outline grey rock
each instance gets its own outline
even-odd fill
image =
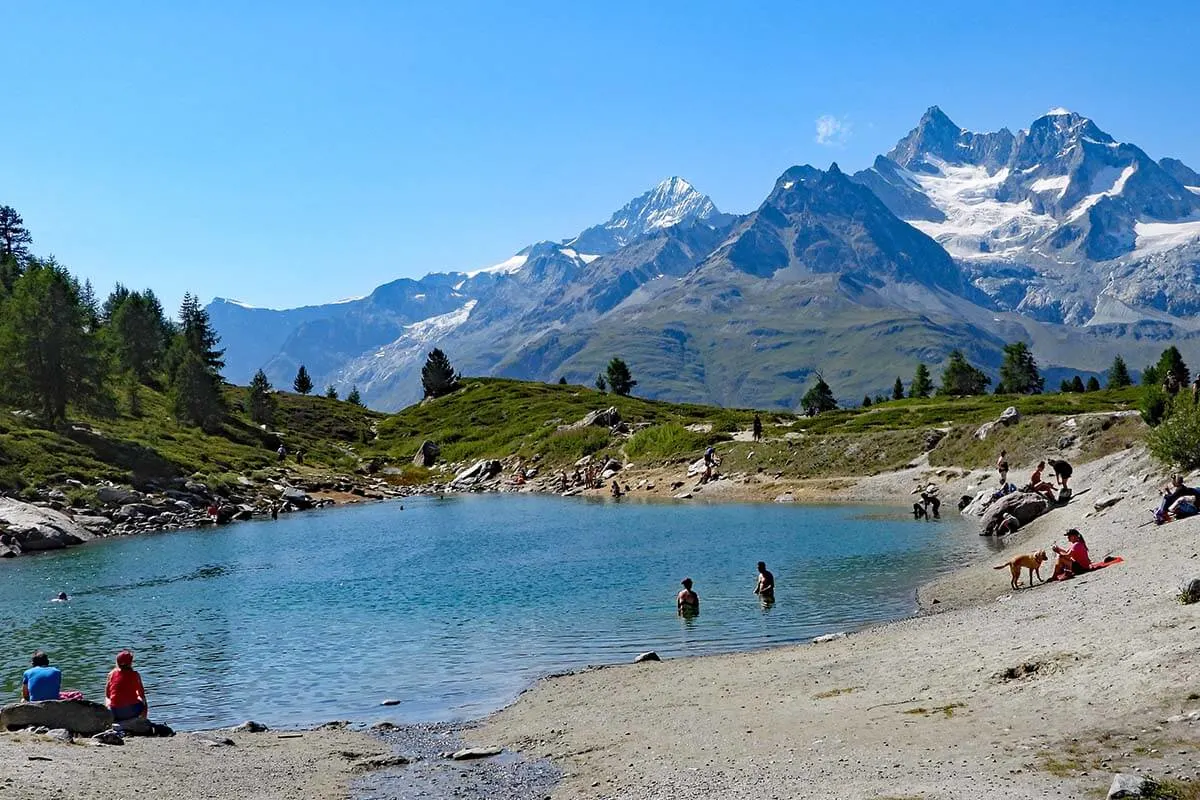
[[[43,726],[49,729],[64,729],[78,735],[89,736],[111,728],[113,720],[111,713],[105,706],[95,702],[80,700],[56,700],[10,704],[0,709],[0,730],[13,730],[22,728]]]
[[[598,410],[590,412],[577,422],[569,426],[572,429],[577,429],[586,428],[592,426],[611,428],[617,425],[621,422],[621,417],[617,407],[610,407],[603,410]]]
[[[382,755],[374,756],[358,759],[351,763],[350,768],[357,772],[366,772],[387,769],[407,765],[411,762],[407,757],[400,755],[393,754],[391,755]]]
[[[121,506],[114,516],[120,519],[135,519],[155,516],[159,513],[159,509],[155,506],[141,503],[133,503]]]
[[[504,750],[498,746],[485,746],[483,747],[476,747],[464,748],[452,753],[451,758],[454,760],[470,760],[491,757],[501,754]]]
[[[221,747],[226,747],[235,746],[235,742],[231,739],[227,737],[200,737],[199,741],[203,746],[212,748]]]
[[[110,729],[98,733],[92,736],[91,741],[96,744],[121,746],[125,745],[124,738],[119,732]]]
[[[1095,501],[1093,506],[1096,511],[1100,511],[1112,507],[1124,499],[1124,495],[1118,494],[1114,494],[1105,496]]]
[[[96,494],[99,501],[110,506],[122,506],[141,502],[143,495],[137,491],[120,487],[109,487],[105,486],[97,489]]]
[[[773,502],[778,503],[795,503],[796,501],[795,497],[790,493],[785,493],[779,495],[775,497]]]
[[[655,662],[659,662],[662,660],[655,651],[648,651],[641,653],[634,658],[634,663]]]
[[[310,496],[304,491],[300,489],[291,487],[286,487],[281,492],[281,498],[285,501],[302,510],[306,510],[310,509],[314,506],[314,502]]]
[[[1018,410],[1014,407],[1008,407],[1002,412],[997,421],[1000,424],[1008,426],[1017,423],[1021,418]]]
[[[69,743],[74,739],[70,731],[62,728],[48,730],[44,735],[48,738],[65,743]]]
[[[270,727],[252,720],[248,720],[230,729],[234,732],[245,733],[258,733],[270,731]]]
[[[94,536],[67,515],[56,510],[41,508],[9,498],[0,497],[0,532],[5,536],[4,545],[16,554],[57,549],[90,541]]]
[[[457,474],[451,483],[458,485],[474,485],[489,479],[499,474],[503,468],[500,461],[492,459],[482,459]]]
[[[982,525],[981,535],[996,535],[1006,514],[1010,514],[1016,518],[1022,527],[1048,511],[1050,506],[1046,498],[1035,493],[1015,492],[1001,498],[990,506],[984,518]]]
[[[844,632],[838,632],[815,637],[812,639],[812,643],[817,644],[832,642],[846,637],[848,635]]]
[[[1125,798],[1133,798],[1152,797],[1157,785],[1153,780],[1145,776],[1121,773],[1114,776],[1107,795],[1108,800],[1119,800]]]
[[[436,463],[440,455],[440,446],[429,440],[425,440],[421,444],[411,463],[419,467],[431,467]]]

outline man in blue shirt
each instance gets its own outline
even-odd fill
[[[26,701],[33,701],[58,700],[61,688],[62,675],[60,669],[49,666],[49,658],[44,652],[37,650],[31,658],[32,667],[23,673],[22,688],[22,698]]]

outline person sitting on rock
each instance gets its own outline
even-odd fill
[[[1027,491],[1041,494],[1047,498],[1051,503],[1055,502],[1055,496],[1053,486],[1044,480],[1043,473],[1047,464],[1043,461],[1039,462],[1028,484]]]
[[[1010,534],[1016,531],[1020,528],[1020,522],[1018,518],[1012,514],[1005,512],[1002,516],[1001,520],[996,529],[996,535],[1001,536]]]
[[[116,722],[146,717],[148,713],[148,706],[142,681],[139,673],[133,669],[133,654],[127,650],[121,650],[116,657],[116,666],[109,674],[106,687],[106,704],[111,711]]]
[[[1091,570],[1093,566],[1087,546],[1080,532],[1076,529],[1069,529],[1066,534],[1070,547],[1064,549],[1055,544],[1052,548],[1058,556],[1052,579],[1057,580],[1064,580]]]
[[[1155,513],[1155,522],[1161,524],[1171,519],[1170,513],[1175,504],[1182,498],[1190,496],[1200,495],[1200,490],[1184,485],[1182,476],[1176,473],[1171,475],[1168,485],[1161,489],[1164,497]]]
[[[38,702],[52,700],[58,700],[61,691],[62,673],[58,668],[50,666],[48,655],[40,650],[33,652],[31,660],[31,668],[23,673],[21,689],[22,699],[29,702]]]
[[[682,617],[693,617],[698,615],[700,610],[700,603],[698,595],[693,589],[693,582],[690,577],[682,579],[681,584],[684,588],[677,594],[677,614]]]

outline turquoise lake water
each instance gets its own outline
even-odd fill
[[[100,699],[112,657],[124,646],[134,651],[155,717],[182,729],[229,725],[251,718],[284,728],[337,719],[415,721],[475,718],[506,704],[541,675],[593,664],[629,662],[639,651],[654,650],[666,657],[765,647],[909,615],[915,611],[915,587],[986,545],[957,519],[917,523],[901,509],[836,506],[655,504],[523,496],[459,496],[340,508],[209,530],[107,540],[66,551],[0,562],[0,692],[14,698],[31,651],[40,647],[65,671],[64,685]],[[699,618],[685,622],[675,615],[674,597],[684,576],[692,576],[703,607]],[[753,594],[756,561],[763,559],[775,574],[777,603],[765,610]],[[48,602],[60,590],[72,595],[68,603]],[[401,700],[397,707],[380,707],[384,699]]]

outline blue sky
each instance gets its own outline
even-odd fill
[[[398,2],[98,3],[11,3],[4,9],[0,66],[7,88],[0,130],[0,201],[22,212],[38,246],[105,291],[116,281],[155,289],[169,306],[186,290],[278,308],[360,295],[393,278],[494,264],[532,241],[571,236],[669,175],[683,175],[728,212],[755,208],[784,169],[799,162],[859,169],[909,131],[928,105],[938,104],[959,124],[975,130],[1022,127],[1054,105],[1085,113],[1115,137],[1200,168],[1200,104],[1195,103],[1195,31],[1200,30],[1200,3],[1020,3],[582,2],[402,3]]]

